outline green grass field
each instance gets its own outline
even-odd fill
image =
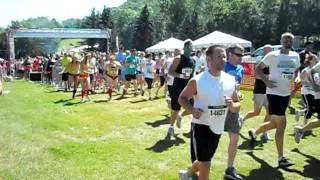
[[[0,179],[111,179],[127,180],[136,179],[161,180],[178,179],[177,173],[179,169],[186,169],[190,164],[189,150],[190,142],[188,135],[191,117],[187,116],[183,120],[182,129],[176,129],[177,137],[173,140],[166,139],[166,135],[169,121],[169,111],[163,98],[147,102],[143,97],[130,97],[125,99],[108,101],[105,94],[96,94],[92,96],[92,102],[80,103],[80,96],[71,101],[71,93],[56,92],[53,88],[35,83],[23,81],[16,81],[5,85],[6,90],[10,90],[9,94],[0,96]],[[277,169],[277,155],[274,140],[264,144],[260,143],[253,151],[248,146],[247,131],[251,128],[257,127],[263,120],[263,115],[247,121],[242,131],[236,161],[237,170],[247,179],[267,180],[280,179],[320,179],[320,147],[319,142],[320,130],[314,130],[313,135],[306,137],[298,146],[294,141],[293,128],[296,123],[293,115],[288,115],[288,123],[285,138],[285,154],[297,164],[286,170]],[[211,179],[222,179],[226,167],[228,138],[224,133],[212,163]],[[252,109],[252,92],[243,90],[245,99],[241,109],[242,114]],[[274,131],[270,131],[271,136],[274,137]],[[293,99],[295,105],[298,99]]]

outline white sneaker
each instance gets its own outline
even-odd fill
[[[179,175],[178,173],[179,177],[179,180],[189,180],[189,178],[188,171],[186,170],[179,170]]]
[[[177,119],[175,120],[177,120],[176,125],[180,130],[181,127],[182,117],[179,115],[177,115]]]
[[[295,141],[296,143],[300,143],[301,138],[303,137],[303,133],[302,128],[301,126],[295,126]]]
[[[174,127],[170,126],[168,130],[168,134],[172,137],[175,135],[174,132]]]
[[[268,141],[273,139],[266,133],[263,133],[260,137],[261,140],[264,141]]]

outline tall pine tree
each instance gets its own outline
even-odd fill
[[[153,25],[150,19],[150,14],[148,9],[148,5],[146,4],[141,12],[140,16],[137,19],[135,26],[133,38],[133,47],[137,49],[138,50],[145,50],[146,48],[151,46],[153,42],[153,34],[154,32]]]
[[[179,29],[178,38],[184,40],[189,38],[193,40],[194,40],[202,36],[205,33],[201,30],[204,28],[200,25],[199,20],[198,13],[195,11],[190,12],[185,17],[182,23],[180,24]]]
[[[104,8],[99,19],[99,28],[103,30],[107,30],[111,29],[111,31],[114,27],[114,20],[111,14],[111,10],[105,6],[104,7]],[[108,49],[108,40],[104,39],[100,39],[99,42],[99,50],[102,51],[107,51]],[[111,33],[111,43],[114,38]]]
[[[86,28],[90,29],[94,29],[99,28],[99,13],[96,12],[95,8],[93,8],[91,12],[91,15],[86,17],[84,21],[83,27]],[[94,46],[97,42],[97,39],[87,39],[87,44],[91,47],[92,51]]]

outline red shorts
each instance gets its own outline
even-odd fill
[[[84,74],[80,74],[79,77],[83,79],[85,79],[89,77],[89,74],[85,73]]]
[[[107,74],[107,76],[111,78],[112,80],[116,80],[118,77],[119,76],[112,76]]]

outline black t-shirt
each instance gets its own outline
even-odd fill
[[[190,75],[190,78],[188,79],[174,78],[174,82],[173,85],[179,85],[183,86],[183,89],[187,84],[188,82],[193,76],[195,68],[195,63],[194,59],[186,57],[187,56],[181,55],[180,58],[180,62],[177,67],[175,71],[177,73],[181,74],[185,74]]]
[[[265,83],[261,80],[259,79],[255,79],[255,83],[253,92],[255,93],[253,94],[266,94],[266,87]],[[271,72],[269,72],[269,67],[267,67],[263,69],[263,73],[266,75],[267,75]]]

